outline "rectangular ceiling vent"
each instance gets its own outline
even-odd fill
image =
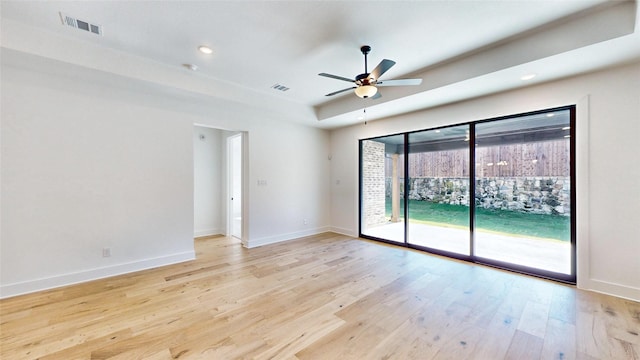
[[[63,24],[77,29],[82,30],[99,35],[103,34],[102,26],[95,24],[90,23],[67,15],[61,12],[60,13],[61,20]]]
[[[288,90],[291,89],[283,85],[279,84],[274,84],[271,88],[276,90],[283,91],[283,92]]]

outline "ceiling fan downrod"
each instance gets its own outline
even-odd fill
[[[363,53],[364,57],[365,70],[364,73],[367,74],[368,74],[367,65],[367,56],[370,51],[371,51],[371,47],[367,45],[365,45],[360,48],[362,53]]]

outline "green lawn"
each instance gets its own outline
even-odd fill
[[[503,210],[491,210],[476,208],[476,229],[518,235],[555,239],[565,241],[570,241],[570,218],[566,216],[537,214],[532,214]],[[409,219],[413,222],[420,222],[433,223],[445,226],[467,227],[469,223],[469,210],[468,206],[431,203],[426,201],[409,200]],[[387,197],[386,206],[386,217],[391,217],[391,201]],[[403,203],[401,199],[401,209],[403,209]]]

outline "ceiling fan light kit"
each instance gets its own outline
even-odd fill
[[[370,46],[364,45],[360,49],[364,57],[364,68],[365,72],[356,76],[354,80],[345,77],[323,73],[317,75],[353,83],[357,86],[350,87],[327,94],[325,96],[332,96],[353,89],[356,95],[361,98],[380,98],[377,86],[396,86],[417,85],[421,84],[422,79],[406,79],[379,81],[378,79],[395,64],[395,61],[383,59],[370,74],[367,69],[367,55],[372,50]]]
[[[369,85],[363,85],[358,87],[354,90],[357,96],[361,98],[368,98],[373,96],[377,93],[377,89],[375,86]]]

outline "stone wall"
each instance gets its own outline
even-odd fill
[[[570,182],[568,177],[484,177],[476,180],[476,188],[475,205],[487,209],[493,209],[508,210],[539,214],[570,215]],[[469,178],[412,178],[409,187],[409,199],[456,205],[462,205],[469,206]],[[386,195],[391,196],[391,178],[386,178]],[[401,190],[405,187],[401,179]]]
[[[414,200],[421,200],[439,203],[458,205],[464,205],[468,206],[469,202],[468,196],[469,186],[468,178],[413,178],[409,186],[409,199]]]
[[[386,223],[385,212],[385,169],[384,165],[385,153],[385,143],[368,140],[362,142],[362,209],[365,221],[362,225],[366,228]]]

